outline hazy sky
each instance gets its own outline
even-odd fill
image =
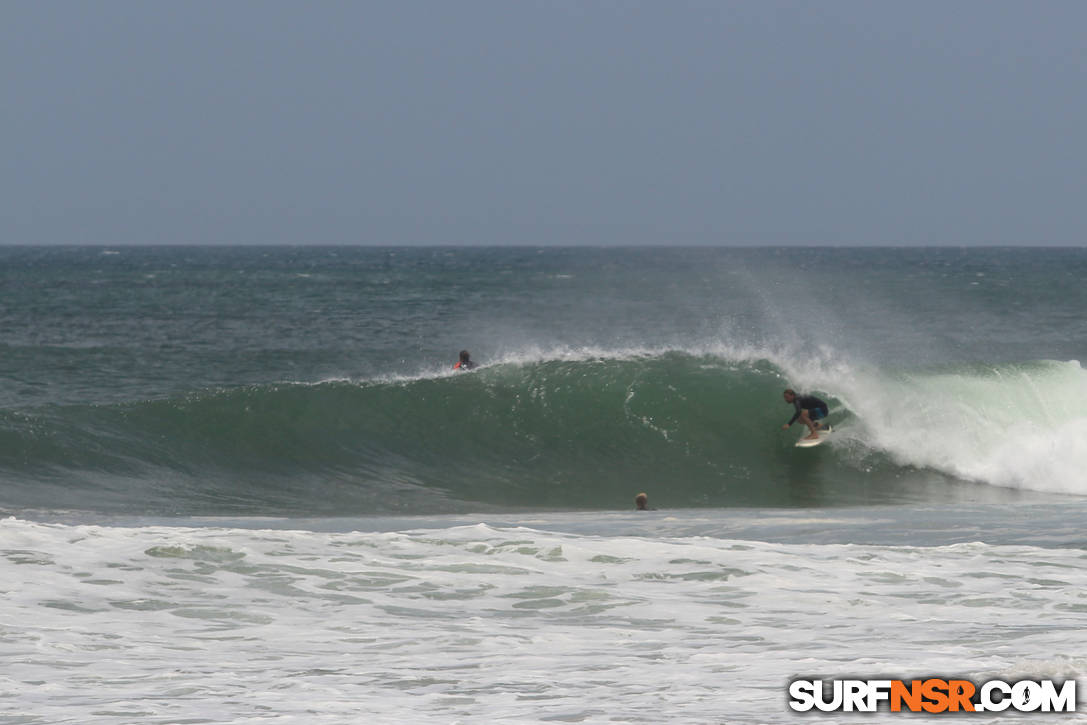
[[[452,0],[367,2],[0,0],[0,243],[719,244],[1086,244],[1087,230],[1087,2],[861,0],[709,2],[553,2]]]

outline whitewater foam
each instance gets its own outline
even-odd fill
[[[788,723],[796,718],[785,706],[785,685],[791,677],[949,673],[977,680],[1008,675],[1082,677],[1085,673],[1079,592],[1087,583],[1080,550],[962,543],[936,547],[782,543],[699,537],[590,536],[479,524],[414,531],[319,533],[297,530],[42,525],[8,519],[0,522],[6,547],[0,551],[0,635],[8,645],[1,713],[54,721],[238,721],[254,718],[254,702],[266,716],[306,723],[578,720],[583,721]],[[898,716],[882,712],[870,721],[892,723]],[[636,526],[646,516],[630,512],[627,525]]]
[[[966,365],[950,371],[918,372],[855,371],[848,379],[834,378],[838,393],[855,415],[853,434],[869,446],[887,452],[904,465],[934,468],[962,478],[1001,486],[1080,495],[1087,495],[1087,440],[1083,435],[1087,417],[1080,401],[1087,399],[1087,373],[1078,362],[1042,362],[980,367]]]

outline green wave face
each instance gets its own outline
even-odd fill
[[[813,389],[828,399],[837,431],[832,443],[806,450],[793,447],[802,427],[780,430],[793,412],[780,393],[789,384],[782,369],[767,360],[733,361],[710,355],[671,352],[658,355],[498,364],[467,373],[406,380],[270,385],[212,391],[180,398],[115,405],[48,408],[0,417],[0,471],[11,506],[160,514],[347,515],[537,509],[632,508],[634,495],[645,490],[653,507],[853,505],[980,495],[955,469],[919,455],[911,459],[882,442],[893,419],[883,419],[877,391],[890,389],[903,396],[926,394],[933,405],[947,397],[948,374],[828,377]],[[1041,365],[1005,386],[988,371],[961,371],[951,384],[985,389],[980,410],[997,398],[1058,376],[1051,384],[1082,383],[1083,369]]]

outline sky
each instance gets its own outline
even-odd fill
[[[1078,0],[1032,2],[996,0],[653,1],[411,0],[368,1],[190,0],[185,2],[0,0],[0,244],[920,245],[1087,245],[1087,4]]]

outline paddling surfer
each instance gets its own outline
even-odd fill
[[[459,361],[454,365],[454,369],[463,371],[470,370],[476,367],[476,363],[471,360],[469,351],[463,349],[459,354]]]
[[[818,439],[818,429],[824,425],[819,421],[828,415],[829,408],[826,402],[816,397],[810,395],[798,396],[793,389],[786,389],[783,394],[784,402],[794,405],[796,411],[788,423],[783,425],[783,429],[787,429],[798,419],[808,427],[811,433],[805,439]]]

